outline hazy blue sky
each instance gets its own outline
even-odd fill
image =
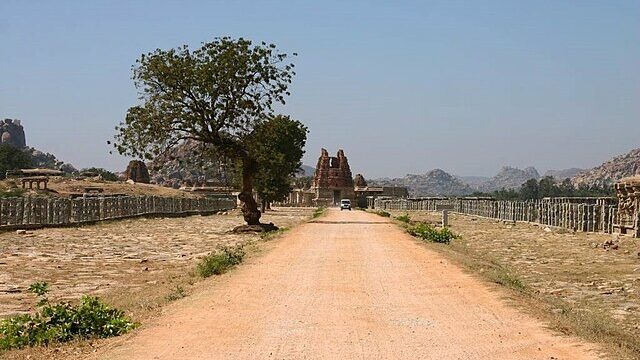
[[[188,43],[193,46],[225,34],[276,43],[283,51],[299,53],[293,94],[283,111],[303,121],[311,128],[304,163],[314,166],[321,146],[333,153],[343,147],[355,172],[363,172],[366,178],[421,173],[436,167],[461,175],[492,175],[503,165],[535,166],[540,170],[573,167],[589,167],[640,145],[640,1],[513,1],[214,1],[0,1],[0,6],[0,118],[20,118],[26,127],[28,144],[52,153],[78,167],[101,166],[122,171],[127,160],[110,154],[106,141],[113,137],[114,127],[137,100],[130,67],[141,53]]]

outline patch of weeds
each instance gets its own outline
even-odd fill
[[[0,198],[1,198],[22,197],[26,191],[26,189],[18,188],[12,188],[5,191],[1,191],[0,194]]]
[[[461,237],[454,233],[447,227],[440,229],[438,229],[429,224],[425,223],[420,223],[416,225],[408,228],[407,232],[413,236],[421,238],[423,240],[438,243],[449,244],[452,239],[457,239]]]
[[[319,217],[323,215],[326,211],[326,207],[319,207],[313,212],[312,217],[314,219]]]
[[[205,278],[214,275],[220,275],[226,272],[234,266],[240,264],[243,260],[246,253],[242,245],[238,245],[231,247],[227,246],[219,248],[217,251],[206,256],[196,267],[197,272],[200,276]]]
[[[391,215],[390,213],[383,210],[377,210],[379,211],[375,211],[374,213],[380,216],[385,217],[390,217]]]
[[[133,322],[125,316],[123,311],[112,308],[96,297],[83,296],[79,305],[74,305],[64,302],[53,304],[49,302],[47,295],[49,288],[47,282],[39,282],[31,285],[29,290],[37,296],[39,309],[33,314],[26,314],[14,316],[0,321],[0,349],[6,350],[21,348],[27,346],[44,345],[59,342],[65,342],[77,339],[98,338],[104,338],[122,335],[135,328],[139,325]]]
[[[176,288],[164,298],[169,302],[175,301],[183,298],[187,296],[183,287],[179,285],[176,285]]]
[[[396,217],[394,217],[398,220],[405,223],[410,223],[411,219],[409,215],[407,214],[403,214],[405,215],[401,215]]]
[[[499,266],[494,266],[486,276],[496,283],[514,290],[521,292],[526,292],[527,288],[520,278],[512,272],[506,269]]]
[[[279,235],[290,229],[287,227],[282,227],[277,230],[265,232],[261,233],[260,236],[262,240],[269,240],[274,237]]]

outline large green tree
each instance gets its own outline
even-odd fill
[[[31,156],[24,151],[12,145],[8,144],[0,144],[0,179],[5,179],[7,170],[14,170],[32,167],[32,160]]]
[[[299,171],[306,141],[308,129],[300,121],[294,120],[287,116],[278,115],[256,126],[251,137],[250,152],[258,164],[255,186],[257,192],[262,201],[263,212],[271,202],[282,200],[289,194],[294,175]]]
[[[253,181],[260,165],[249,149],[254,128],[273,115],[273,105],[285,103],[285,96],[289,96],[288,87],[294,75],[293,64],[287,61],[290,56],[277,50],[276,45],[263,43],[257,45],[243,38],[235,39],[224,37],[213,40],[192,51],[186,45],[175,49],[165,50],[159,49],[141,56],[133,67],[133,79],[142,103],[129,109],[123,123],[116,128],[115,147],[121,154],[149,159],[165,153],[185,140],[195,140],[208,145],[220,156],[236,161],[241,169],[242,186],[239,198],[243,203],[242,209],[245,221],[250,225],[258,225],[261,214],[253,197]]]

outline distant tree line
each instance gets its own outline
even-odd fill
[[[615,197],[615,192],[612,186],[589,186],[583,185],[576,188],[568,178],[558,183],[552,176],[546,176],[539,180],[533,179],[528,180],[518,189],[503,189],[488,193],[482,192],[474,192],[471,196],[490,196],[498,200],[536,200],[548,197]]]

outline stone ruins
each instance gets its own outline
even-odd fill
[[[0,122],[0,142],[3,144],[9,144],[22,149],[26,147],[26,143],[25,132],[20,120],[4,119],[4,121]]]
[[[149,172],[144,162],[139,160],[131,160],[125,172],[125,180],[131,180],[137,183],[150,183],[150,177]]]
[[[321,155],[318,160],[311,189],[315,194],[313,200],[314,206],[331,206],[339,203],[341,199],[349,199],[353,202],[355,201],[354,182],[348,161],[342,149],[338,151],[336,157],[330,157],[326,149],[321,149]]]
[[[362,174],[357,174],[354,180],[346,155],[340,149],[335,157],[330,157],[326,149],[321,149],[321,154],[318,160],[312,184],[310,189],[293,189],[289,195],[288,199],[280,204],[287,206],[332,206],[338,204],[341,199],[350,199],[355,206],[366,207],[367,203],[378,197],[387,197],[392,198],[408,196],[407,187],[370,187]]]
[[[615,184],[615,189],[618,200],[618,224],[614,226],[621,234],[631,233],[636,237],[640,237],[640,176],[636,176],[634,177],[626,178],[621,180]]]

